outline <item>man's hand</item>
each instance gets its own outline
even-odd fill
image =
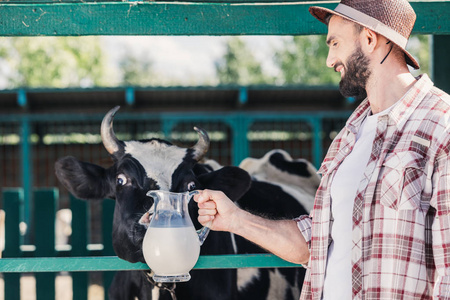
[[[198,221],[204,226],[216,231],[227,231],[241,236],[284,259],[296,263],[306,263],[309,259],[309,250],[305,240],[298,228],[295,220],[270,220],[252,214],[241,209],[232,202],[222,191],[204,190],[194,196],[194,200],[198,203],[199,209],[199,214]]]
[[[222,191],[204,190],[194,196],[194,200],[198,203],[199,210],[198,211],[198,221],[204,226],[206,226],[215,231],[225,231],[234,232],[232,228],[236,228],[236,222],[239,222],[238,213],[239,215],[240,210]]]

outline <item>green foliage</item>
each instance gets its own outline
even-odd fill
[[[3,78],[8,88],[15,88],[24,86],[29,87],[56,87],[60,88],[73,87],[101,86],[105,84],[105,60],[98,37],[12,37],[12,38],[0,38],[0,64],[1,62],[0,74]]]
[[[223,57],[216,62],[216,71],[220,84],[237,84],[241,85],[260,84],[274,83],[274,78],[268,75],[265,75],[261,67],[261,63],[257,61],[242,39],[238,37],[231,37],[226,44],[226,51]]]
[[[417,76],[421,74],[426,73],[430,75],[430,69],[431,59],[430,52],[431,54],[430,47],[430,35],[412,35],[408,44],[407,49],[416,59],[419,62],[420,68],[419,70],[415,70],[411,69],[413,75]]]
[[[280,70],[280,81],[284,84],[299,84],[312,85],[335,84],[339,83],[340,77],[331,69],[326,67],[326,60],[328,53],[328,48],[326,44],[326,36],[293,36],[291,40],[285,41],[283,48],[275,54],[275,62]]]
[[[326,59],[328,52],[328,48],[325,41],[326,36],[295,36],[288,40],[284,40],[282,48],[274,53],[273,62],[278,70],[278,76],[269,75],[264,73],[260,63],[255,58],[244,42],[240,38],[234,37],[227,42],[225,55],[216,64],[216,70],[220,83],[225,84],[239,84],[243,85],[254,84],[272,84],[276,83],[281,85],[286,84],[299,84],[312,85],[339,84],[340,76],[331,69],[326,67]]]
[[[152,70],[153,64],[152,60],[146,55],[142,55],[138,57],[130,54],[130,52],[125,52],[128,53],[121,57],[119,63],[119,67],[122,73],[121,76],[121,84],[129,86],[147,86],[153,84],[157,82],[157,78]]]
[[[165,84],[170,85],[176,85],[180,83],[174,78],[164,78],[157,76],[153,70],[153,59],[146,54],[134,55],[132,51],[126,51],[117,63],[118,69],[112,72],[107,64],[107,52],[102,47],[100,37],[4,37],[0,39],[0,85],[7,88],[28,87],[51,87],[55,88],[130,85],[144,86]],[[268,73],[242,38],[238,37],[230,37],[225,46],[225,54],[214,63],[219,84],[234,84],[245,85],[270,84],[337,85],[340,79],[339,75],[325,65],[328,52],[328,48],[325,42],[326,36],[321,36],[295,36],[283,39],[282,47],[273,50],[273,57],[266,58],[266,62],[272,60],[277,72]],[[408,45],[408,49],[418,60],[421,66],[420,71],[413,71],[414,75],[430,72],[430,36],[422,35],[413,35]]]

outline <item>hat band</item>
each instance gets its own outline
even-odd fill
[[[371,29],[384,36],[399,46],[405,49],[407,44],[408,39],[403,36],[388,26],[384,24],[378,20],[355,9],[349,6],[340,3],[335,9],[335,11],[363,24],[370,29]]]

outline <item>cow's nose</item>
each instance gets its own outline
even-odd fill
[[[140,224],[146,227],[147,229],[149,226],[149,225],[154,213],[154,205],[152,205],[152,207],[142,216],[138,222]]]
[[[151,220],[152,214],[151,216],[149,212],[146,212],[140,219],[138,222],[140,224],[146,227],[147,229],[149,225]]]

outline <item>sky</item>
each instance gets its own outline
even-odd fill
[[[124,51],[130,51],[135,55],[149,55],[154,64],[153,65],[154,70],[162,76],[173,78],[182,84],[189,85],[201,84],[206,82],[215,83],[210,81],[215,77],[214,62],[225,54],[225,46],[226,42],[229,37],[225,36],[109,36],[111,37],[104,36],[102,40],[107,51],[112,64],[117,61]],[[275,50],[281,47],[283,40],[290,37],[276,36],[242,36],[241,39],[243,39],[251,50],[253,54],[258,60],[263,62],[262,68],[270,74],[273,74],[276,70],[272,61],[272,57]]]

